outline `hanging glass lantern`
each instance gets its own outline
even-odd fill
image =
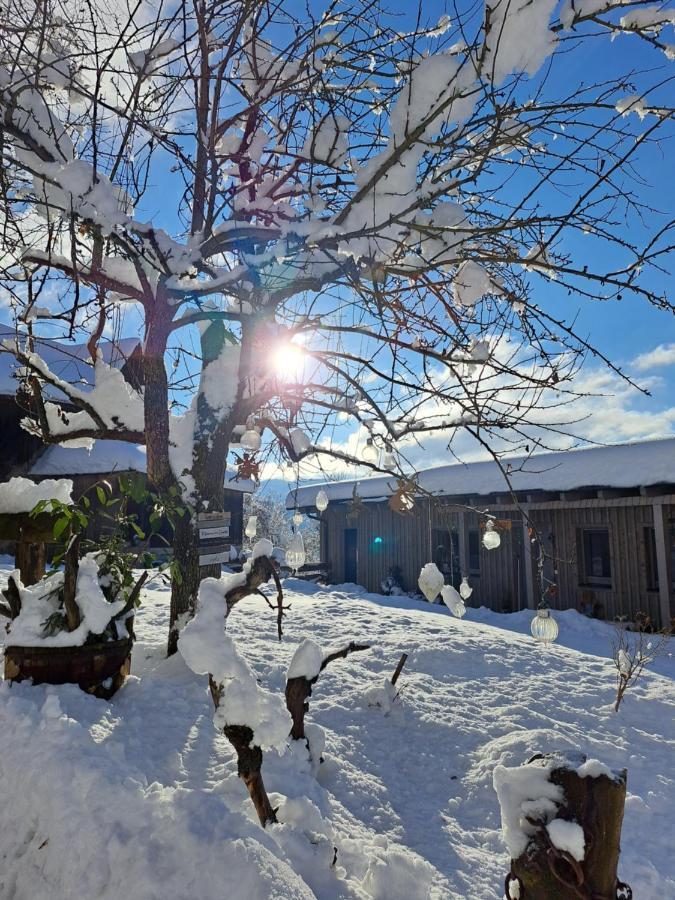
[[[445,604],[448,608],[456,617],[461,618],[466,614],[466,607],[461,596],[452,585],[444,585],[441,591],[441,596]]]
[[[536,614],[531,623],[531,632],[534,639],[538,642],[547,645],[555,641],[559,632],[558,624],[551,615],[550,610],[546,605],[541,604],[537,610]]]
[[[486,523],[482,541],[484,547],[488,550],[496,549],[500,546],[501,540],[499,533],[495,530],[493,520],[489,518]]]
[[[242,435],[240,439],[240,444],[243,448],[254,452],[260,449],[261,443],[261,436],[258,430],[254,427],[247,429]]]
[[[295,526],[301,525],[304,520],[303,514],[296,509],[293,516],[293,522]]]
[[[377,462],[378,456],[378,451],[374,444],[373,438],[368,438],[364,447],[361,455],[364,462],[375,464]]]
[[[327,493],[322,488],[317,494],[315,500],[315,506],[319,513],[321,513],[326,510],[329,504],[329,499]]]
[[[396,459],[392,449],[392,445],[389,443],[385,443],[385,451],[382,462],[383,468],[390,470],[394,469],[396,466]]]
[[[468,600],[471,596],[473,592],[473,588],[469,585],[467,576],[463,576],[460,584],[459,593],[461,597],[464,601]]]
[[[445,584],[443,575],[438,568],[435,563],[426,563],[421,570],[418,579],[418,585],[423,594],[430,603],[433,603]]]
[[[257,516],[249,516],[246,526],[245,531],[245,536],[250,539],[255,538],[257,531]]]
[[[306,557],[303,538],[301,533],[297,530],[291,540],[285,554],[286,565],[292,570],[297,572],[305,563]]]

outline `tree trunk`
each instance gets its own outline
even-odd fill
[[[222,512],[224,503],[224,482],[230,441],[234,423],[232,413],[224,418],[221,411],[212,409],[207,402],[203,388],[205,379],[209,377],[209,365],[217,359],[227,343],[225,326],[221,320],[216,320],[209,325],[201,335],[203,365],[197,399],[197,407],[191,475],[194,485],[190,512],[177,525],[174,540],[174,559],[180,571],[179,581],[174,578],[172,589],[168,656],[176,651],[178,638],[177,620],[185,616],[190,617],[194,612],[200,581],[207,577],[221,577],[221,563],[199,566],[197,515],[200,511]]]
[[[564,799],[555,817],[576,823],[583,828],[585,847],[584,858],[579,862],[568,853],[554,846],[545,825],[541,824],[524,853],[512,863],[511,872],[506,881],[506,897],[520,897],[526,900],[560,900],[564,898],[587,900],[615,900],[620,884],[617,873],[620,850],[620,838],[626,790],[626,770],[614,772],[612,778],[605,775],[580,777],[576,771],[585,758],[580,754],[569,760],[560,759],[560,764],[551,771],[550,781],[562,787]],[[529,762],[542,761],[540,756],[534,758]]]
[[[15,556],[15,563],[20,573],[22,583],[26,586],[34,585],[44,576],[46,569],[46,547],[44,543],[37,543],[21,541],[17,541]]]

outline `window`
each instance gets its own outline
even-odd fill
[[[469,566],[470,574],[478,574],[480,570],[480,535],[478,529],[468,529]]]
[[[579,537],[580,575],[580,583],[605,586],[609,586],[611,582],[611,572],[609,538],[609,530],[605,528],[594,528],[590,529],[581,529]]]
[[[656,591],[659,589],[655,531],[654,527],[644,527],[644,542],[647,591]]]

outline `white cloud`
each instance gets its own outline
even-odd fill
[[[675,343],[661,344],[652,350],[639,355],[632,360],[632,367],[638,371],[648,371],[654,368],[675,365]]]

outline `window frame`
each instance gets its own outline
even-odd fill
[[[612,573],[611,534],[609,526],[597,525],[599,526],[580,526],[577,531],[579,567],[579,585],[597,588],[611,590],[612,586]],[[608,574],[599,576],[591,574],[591,559],[587,552],[587,535],[600,533],[607,535],[607,568]]]

